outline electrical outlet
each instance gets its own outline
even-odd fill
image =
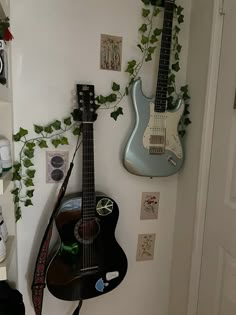
[[[62,182],[64,179],[66,175],[68,168],[68,160],[69,152],[67,151],[46,151],[46,182],[49,183]]]
[[[139,234],[138,236],[137,251],[136,260],[139,261],[153,260],[154,256],[154,250],[155,244],[156,234]]]
[[[142,195],[141,204],[141,208],[140,219],[143,220],[157,219],[158,217],[159,201],[160,197],[160,193],[158,192],[143,192]]]

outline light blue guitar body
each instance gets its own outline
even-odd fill
[[[126,146],[124,156],[124,166],[130,173],[141,176],[152,177],[160,177],[169,176],[179,171],[183,164],[184,160],[184,154],[182,144],[179,137],[178,130],[178,125],[184,111],[184,103],[182,99],[177,100],[177,107],[172,111],[158,112],[154,111],[155,98],[148,98],[143,95],[141,84],[141,80],[139,79],[132,84],[131,95],[136,115],[136,123]]]

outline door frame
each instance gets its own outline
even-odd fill
[[[196,201],[196,208],[194,230],[192,249],[191,267],[190,274],[189,291],[187,315],[197,315],[200,280],[204,234],[205,220],[207,205],[209,175],[213,137],[214,121],[216,103],[218,80],[220,62],[222,38],[224,18],[224,0],[214,0],[213,9],[213,13],[212,30],[209,57],[208,74],[206,90],[204,115],[203,122],[203,129],[201,142],[201,146],[199,170],[197,190]]]

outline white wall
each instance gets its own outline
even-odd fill
[[[141,23],[140,13],[141,9],[141,1],[133,0],[99,0],[75,1],[49,0],[11,0],[11,9],[12,31],[15,38],[13,44],[13,79],[14,127],[15,133],[21,126],[32,131],[33,124],[45,124],[53,119],[65,117],[72,110],[71,94],[77,82],[86,82],[95,84],[97,93],[108,93],[112,80],[126,83],[126,75],[122,73],[103,71],[99,70],[100,33],[123,36],[123,70],[127,60],[137,56],[136,42],[137,38],[137,30]],[[121,162],[122,150],[134,117],[131,103],[127,98],[122,104],[124,108],[124,114],[116,123],[111,119],[108,112],[102,110],[95,125],[95,137],[96,183],[97,189],[106,193],[118,202],[120,209],[120,217],[117,229],[117,238],[128,256],[129,268],[126,278],[118,288],[105,296],[85,302],[81,314],[105,314],[166,315],[168,311],[169,288],[177,186],[177,176],[151,179],[133,176],[124,169]],[[37,173],[34,206],[23,210],[23,218],[17,225],[19,290],[23,293],[27,314],[33,314],[31,303],[30,288],[35,260],[42,236],[56,196],[57,186],[45,183],[45,151],[38,150],[35,159]],[[161,191],[159,221],[139,221],[140,211],[141,193],[147,191]],[[137,239],[138,233],[157,233],[157,238],[154,261],[139,263],[135,262]],[[45,289],[44,314],[71,314],[75,304],[57,300]],[[146,67],[143,73],[144,92],[150,94],[155,84],[154,74],[157,70],[157,62]],[[185,83],[185,75],[187,55],[188,23],[189,19],[187,15],[183,33],[184,44],[182,70],[179,83]],[[79,159],[69,186],[69,191],[81,190]],[[181,4],[189,6],[188,0],[182,0]],[[16,158],[19,147],[15,146]],[[68,149],[72,152],[73,144]]]

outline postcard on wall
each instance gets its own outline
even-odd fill
[[[154,258],[154,252],[155,244],[156,234],[139,234],[138,237],[137,252],[136,256],[136,260],[139,261],[153,260]]]
[[[142,193],[141,206],[141,210],[140,219],[142,220],[157,219],[158,217],[158,211],[159,205],[160,193],[158,192],[144,192]]]
[[[104,70],[108,70],[121,71],[122,53],[122,37],[104,34],[101,34],[101,38],[100,57],[100,68]]]

